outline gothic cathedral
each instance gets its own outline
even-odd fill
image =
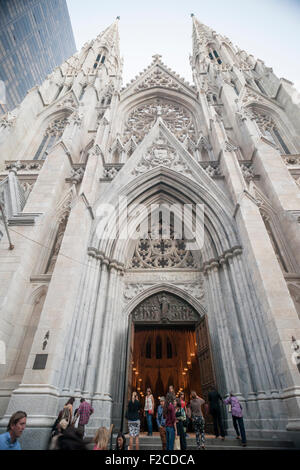
[[[150,386],[156,399],[167,391],[169,384],[188,395],[192,389],[205,397],[213,385],[224,397],[233,390],[242,403],[248,437],[283,438],[299,442],[300,428],[300,148],[300,109],[295,99],[296,91],[288,80],[276,77],[271,69],[193,17],[193,53],[190,59],[194,82],[192,86],[166,66],[159,55],[154,55],[149,67],[122,89],[122,64],[119,51],[118,19],[48,76],[44,83],[30,90],[20,106],[0,119],[0,196],[2,215],[0,227],[0,336],[4,359],[0,365],[0,427],[4,431],[10,415],[21,408],[28,416],[23,448],[45,449],[56,415],[70,396],[87,398],[95,408],[86,432],[91,435],[100,426],[114,424],[117,429],[126,429],[125,409],[131,392],[137,389],[142,401],[146,388]],[[203,207],[203,234],[193,243],[195,207]],[[180,237],[180,212],[185,205],[192,208]],[[147,209],[156,206],[156,224],[149,217]],[[168,222],[163,210],[174,206]],[[230,414],[225,416],[228,429],[232,429]],[[126,218],[126,236],[120,236]],[[119,210],[105,218],[111,207]]]

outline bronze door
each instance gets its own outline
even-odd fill
[[[197,350],[197,354],[199,365],[200,370],[201,390],[202,396],[207,404],[204,405],[205,427],[206,433],[213,434],[213,424],[212,415],[205,413],[206,405],[208,405],[208,394],[211,388],[216,386],[215,376],[212,358],[212,354],[211,345],[206,314],[198,323],[195,330],[196,334]]]

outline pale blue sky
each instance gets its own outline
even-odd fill
[[[198,19],[218,32],[230,38],[234,44],[265,61],[266,65],[272,67],[277,75],[291,80],[300,89],[299,33],[300,27],[300,0],[173,0],[130,0],[112,0],[103,2],[99,0],[67,0],[77,47],[79,50],[85,42],[95,37],[119,16],[121,17],[119,25],[121,55],[124,59],[123,82],[127,83],[151,63],[152,55],[158,53],[162,55],[163,62],[190,82],[192,78],[188,55],[192,52],[192,23],[190,14],[194,13]]]

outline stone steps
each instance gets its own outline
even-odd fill
[[[233,437],[228,437],[223,441],[220,439],[216,439],[212,436],[206,436],[206,450],[242,450],[246,449],[251,450],[296,450],[293,442],[279,439],[274,440],[262,439],[248,439],[246,448],[242,446],[240,441]],[[140,450],[162,450],[160,437],[158,433],[154,433],[153,437],[141,434],[140,437]],[[195,436],[193,433],[189,433],[189,437],[187,437],[187,450],[197,450]],[[117,436],[113,435],[112,443],[114,448],[116,437]],[[126,433],[126,443],[129,444],[129,435]],[[93,445],[89,443],[88,448],[92,450]]]

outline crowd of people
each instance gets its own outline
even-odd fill
[[[165,397],[159,397],[159,405],[155,411],[155,399],[149,387],[146,392],[144,407],[142,408],[137,392],[133,392],[127,406],[126,417],[128,421],[129,437],[129,446],[127,446],[125,435],[120,431],[117,435],[114,450],[139,450],[139,440],[141,421],[141,413],[146,418],[148,436],[153,436],[153,419],[155,419],[159,432],[163,450],[187,450],[187,429],[191,423],[196,436],[197,449],[205,449],[205,417],[210,413],[212,417],[215,437],[225,440],[225,434],[221,411],[221,403],[228,405],[232,418],[237,439],[241,439],[242,446],[246,446],[246,436],[243,418],[242,407],[237,397],[232,393],[224,401],[216,389],[212,389],[208,395],[208,403],[194,391],[191,392],[189,403],[185,401],[185,394],[181,392],[176,395],[174,388],[171,384]],[[73,413],[75,398],[71,397],[60,412],[52,428],[48,449],[53,450],[88,450],[87,441],[85,437],[85,428],[95,409],[82,397],[79,406]],[[0,450],[21,450],[19,440],[26,426],[27,414],[23,411],[18,411],[10,417],[6,432],[0,435]],[[100,426],[93,439],[93,450],[107,450],[112,448],[111,442],[113,425],[108,429]]]
[[[221,408],[221,403],[227,404],[232,415],[233,425],[236,432],[237,439],[241,439],[242,446],[246,446],[246,436],[243,419],[242,407],[237,397],[232,392],[228,398],[223,400],[218,391],[214,388],[208,393],[208,404],[203,398],[199,397],[195,391],[191,392],[189,404],[185,400],[184,392],[175,394],[174,388],[171,384],[165,397],[159,397],[159,405],[156,412],[156,422],[160,434],[163,450],[187,450],[187,429],[191,421],[196,437],[197,449],[205,449],[205,418],[204,414],[210,413],[212,417],[215,437],[225,440],[225,433],[222,419]],[[128,405],[126,417],[128,419],[129,437],[129,449],[133,450],[135,445],[135,449],[139,451],[139,440],[141,420],[140,418],[141,406],[137,392],[134,391]],[[146,419],[148,431],[148,436],[152,436],[153,430],[153,418],[155,415],[155,399],[150,388],[147,388],[143,413]]]

